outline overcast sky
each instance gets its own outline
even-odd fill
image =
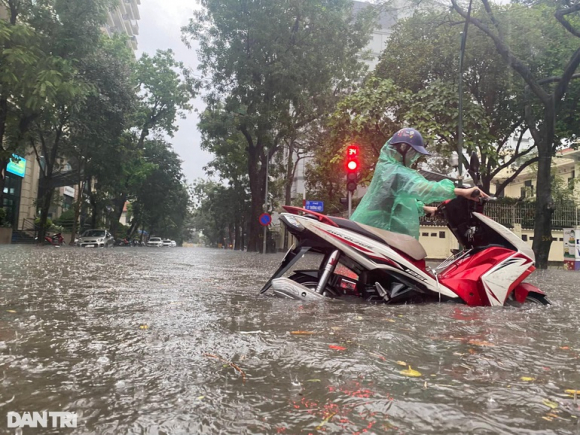
[[[196,69],[197,65],[197,56],[194,48],[188,49],[181,40],[181,33],[180,28],[188,22],[192,15],[197,2],[193,0],[142,0],[139,9],[141,18],[139,22],[140,32],[138,36],[139,49],[137,53],[138,57],[143,52],[153,54],[159,49],[166,49],[171,48],[175,53],[176,59],[183,62],[187,66]],[[183,161],[183,170],[189,184],[197,178],[206,177],[203,168],[212,158],[211,154],[200,150],[200,135],[197,129],[198,118],[196,113],[187,114],[187,119],[179,121],[179,130],[170,141],[173,145],[174,149],[180,156]],[[194,101],[194,106],[199,109],[204,109],[204,104],[199,98]]]

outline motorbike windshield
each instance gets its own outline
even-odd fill
[[[423,205],[450,199],[455,197],[454,191],[455,187],[452,181],[444,180],[437,182],[427,180],[418,172],[403,165],[400,154],[387,143],[382,148],[371,183],[366,194],[353,214],[350,220],[375,227],[419,238],[419,217],[424,215]]]

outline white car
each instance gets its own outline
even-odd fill
[[[163,246],[163,242],[161,238],[159,237],[151,237],[147,242],[147,246],[150,247],[161,247]]]
[[[171,245],[169,246],[174,247],[178,246],[177,245],[175,241],[173,240],[171,240]]]
[[[171,240],[167,239],[166,239],[161,243],[163,243],[163,247],[171,247]]]

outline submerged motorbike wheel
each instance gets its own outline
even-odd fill
[[[506,300],[505,305],[507,306],[520,307],[524,306],[537,305],[544,306],[551,305],[551,303],[546,296],[536,293],[528,293],[523,303],[518,302],[514,300],[512,295]]]
[[[529,293],[526,297],[524,304],[532,304],[545,306],[547,305],[551,305],[551,303],[547,298],[546,296],[535,293]]]
[[[318,285],[318,281],[313,277],[302,274],[294,274],[289,277],[290,279],[314,291],[315,291]],[[332,297],[336,294],[331,287],[327,285],[324,292],[328,296]]]

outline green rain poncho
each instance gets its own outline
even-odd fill
[[[401,162],[402,156],[387,142],[382,148],[369,189],[352,215],[351,220],[374,227],[419,238],[419,217],[424,216],[423,206],[430,203],[455,198],[454,191],[455,187],[452,181],[444,180],[437,182],[428,181],[416,171],[404,166]]]

